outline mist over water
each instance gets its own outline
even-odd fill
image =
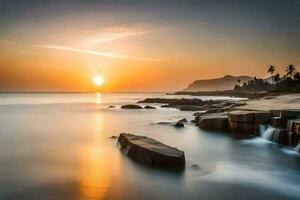
[[[289,149],[270,142],[262,138],[246,139],[235,139],[228,133],[204,131],[191,124],[182,129],[177,129],[172,126],[162,122],[174,122],[182,118],[192,119],[192,112],[181,112],[174,109],[161,108],[156,104],[157,110],[121,110],[120,106],[150,97],[159,97],[174,98],[158,93],[65,94],[18,94],[0,94],[0,199],[19,200],[30,200],[34,199],[43,200],[52,200],[62,199],[66,200],[129,199],[300,199],[300,155],[290,153]],[[186,161],[186,168],[182,173],[148,168],[136,163],[121,153],[116,144],[116,140],[109,137],[124,132],[148,136],[185,151]],[[192,164],[199,164],[199,169],[192,168]],[[200,97],[206,99],[215,99],[215,97]],[[116,105],[116,108],[106,108],[110,105]]]

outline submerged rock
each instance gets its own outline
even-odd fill
[[[174,126],[174,127],[179,128],[183,128],[184,126],[184,124],[180,122],[177,122]]]
[[[153,139],[148,137],[135,135],[127,133],[121,133],[119,136],[118,141],[120,145],[122,150],[126,153],[127,156],[137,161],[150,166],[155,167],[178,168],[183,168],[185,165],[185,157],[184,152],[175,148],[161,143]]]
[[[113,105],[111,105],[106,108],[115,108],[115,106]]]
[[[144,107],[144,109],[157,109],[155,107],[147,105],[147,106]]]
[[[191,164],[192,169],[196,169],[196,170],[200,169],[200,166],[197,164]]]
[[[131,104],[127,104],[129,105],[124,105],[120,107],[123,109],[141,109],[143,108],[139,105]]]

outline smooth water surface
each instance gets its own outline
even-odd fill
[[[276,145],[261,138],[247,139],[236,139],[225,133],[204,131],[191,124],[182,129],[177,129],[167,124],[158,124],[158,122],[174,122],[182,118],[192,119],[192,112],[181,112],[174,109],[157,107],[157,110],[121,110],[120,105],[134,103],[147,97],[161,97],[165,95],[157,93],[128,93],[94,94],[19,94],[0,94],[0,199],[19,200],[66,200],[133,199],[300,199],[300,156],[290,149]],[[185,151],[187,163],[184,171],[180,173],[149,168],[136,163],[121,153],[116,144],[116,140],[109,138],[122,132],[127,132],[148,136]],[[200,97],[206,99],[215,99],[215,97]],[[106,108],[110,105],[116,105],[116,108]],[[196,163],[200,168],[191,166]]]

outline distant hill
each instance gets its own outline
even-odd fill
[[[233,90],[235,85],[237,84],[238,80],[241,80],[241,84],[248,81],[249,80],[253,79],[253,77],[247,76],[235,76],[227,75],[225,76],[220,78],[203,80],[197,80],[190,84],[188,86],[184,91],[194,92],[197,91],[218,91],[229,90]]]

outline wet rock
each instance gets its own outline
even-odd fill
[[[295,119],[299,117],[300,117],[300,109],[286,109],[284,110],[271,110],[270,113],[271,113],[275,116],[277,116],[287,119]]]
[[[147,105],[147,106],[144,107],[144,109],[157,109],[155,107]]]
[[[279,116],[275,116],[277,117],[272,117],[271,120],[271,125],[275,127],[286,127],[287,125],[287,119],[284,118]]]
[[[183,168],[185,165],[185,157],[184,152],[175,148],[161,143],[153,139],[148,137],[135,135],[127,133],[121,133],[118,139],[120,145],[122,150],[124,151],[127,156],[141,163],[154,167],[178,168]]]
[[[227,130],[228,128],[228,116],[224,115],[205,115],[200,117],[197,124],[200,128],[212,130]]]
[[[159,98],[147,98],[145,99],[137,102],[140,103],[157,103],[168,104],[176,101],[179,99],[175,99]]]
[[[186,118],[182,118],[184,119],[181,119],[177,122],[184,123],[188,122]]]
[[[143,108],[139,105],[131,104],[127,104],[129,105],[124,105],[120,108],[125,109],[141,109]]]
[[[235,122],[229,121],[229,127],[232,132],[244,134],[254,134],[255,130],[255,124],[253,123],[245,123]]]
[[[292,146],[296,146],[300,141],[300,121],[299,119],[297,120],[289,120],[288,123],[288,130],[290,134],[289,140],[289,144]]]
[[[272,141],[277,143],[279,144],[288,145],[289,143],[289,138],[288,134],[287,129],[283,128],[276,128],[273,135],[272,140]]]
[[[188,105],[182,105],[184,106],[180,106],[177,108],[181,111],[199,111],[203,110],[202,106],[198,106]]]
[[[255,116],[253,112],[243,111],[234,111],[236,112],[231,112],[229,115],[229,119],[231,122],[242,123],[254,123],[254,116]]]
[[[272,118],[272,114],[268,112],[264,112],[262,111],[260,112],[255,112],[254,115],[254,123],[255,125],[254,130],[255,134],[259,136],[260,134],[259,128],[260,124],[270,124],[271,118]]]
[[[200,114],[202,113],[200,112],[197,112],[193,113],[193,115],[194,117],[199,115]]]
[[[184,126],[184,124],[180,122],[177,122],[174,126],[174,127],[179,128],[183,128]]]

